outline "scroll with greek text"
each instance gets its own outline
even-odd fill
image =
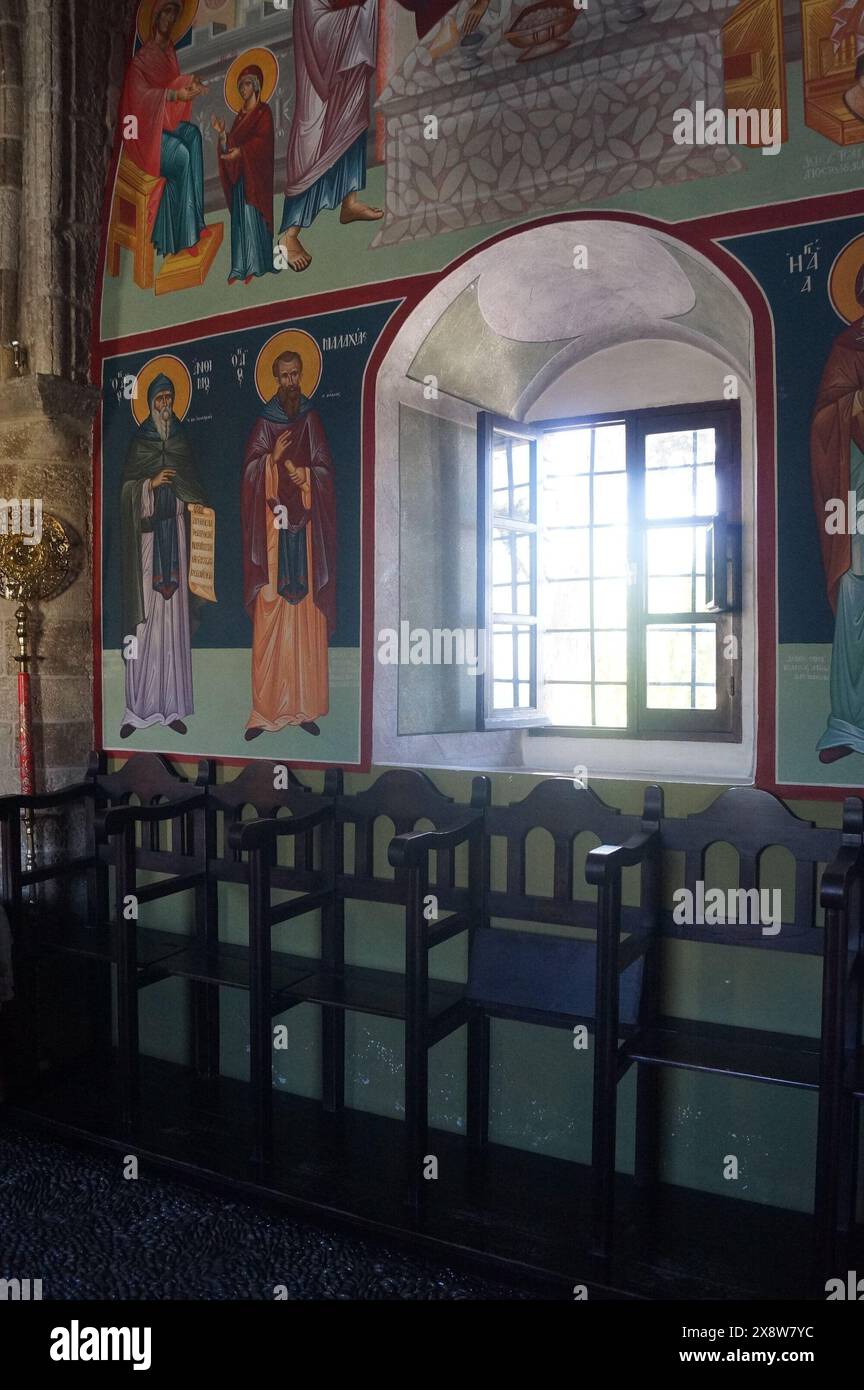
[[[217,602],[214,586],[215,566],[215,513],[213,509],[202,505],[190,509],[190,532],[189,587],[191,593],[206,601]]]

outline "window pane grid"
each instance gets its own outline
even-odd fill
[[[516,423],[496,422],[488,439],[490,584],[485,617],[492,645],[491,707],[519,725],[521,710],[539,711],[552,726],[613,732],[632,730],[639,736],[664,731],[727,736],[735,729],[735,685],[718,684],[720,641],[732,625],[728,608],[709,610],[708,578],[718,504],[736,512],[737,452],[725,422],[737,413],[719,406],[636,411],[621,416],[557,423],[542,431],[543,467]]]
[[[645,441],[645,515],[647,519],[713,516],[716,512],[715,459],[715,429],[711,427],[681,431],[667,431],[647,434]]]
[[[625,425],[618,423],[556,431],[545,451],[544,487],[548,496],[547,513],[557,519],[543,529],[544,557],[545,611],[553,615],[544,628],[545,669],[550,673],[544,682],[554,722],[593,727],[627,727],[627,486]],[[573,621],[568,622],[568,599],[573,605]]]
[[[716,624],[650,624],[647,628],[647,705],[653,709],[716,709]]]

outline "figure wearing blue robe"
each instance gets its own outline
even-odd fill
[[[163,131],[161,141],[160,174],[166,181],[152,233],[152,240],[159,254],[166,256],[197,245],[205,226],[203,203],[203,153],[201,133],[197,126],[189,122],[181,122],[174,132]]]

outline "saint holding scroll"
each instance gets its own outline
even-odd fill
[[[163,358],[150,363],[138,377],[139,395],[132,399],[134,411],[146,385],[147,412],[130,444],[125,461],[121,497],[121,529],[123,560],[123,618],[126,708],[119,736],[126,739],[136,730],[160,723],[183,735],[188,731],[184,720],[193,713],[191,640],[190,635],[189,524],[192,511],[207,507],[188,432],[182,422],[191,393],[188,375],[179,360]],[[178,384],[186,399],[175,414]]]

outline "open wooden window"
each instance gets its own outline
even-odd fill
[[[479,418],[479,612],[484,620],[485,666],[478,696],[478,728],[524,727],[543,732],[646,738],[740,739],[740,422],[737,402],[715,402],[522,425],[489,415]]]

